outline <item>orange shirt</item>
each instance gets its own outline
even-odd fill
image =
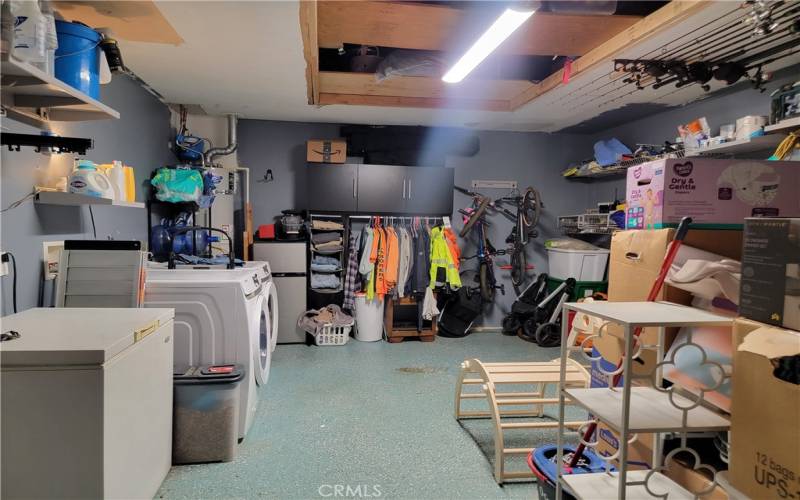
[[[387,241],[386,250],[386,262],[385,260],[386,269],[385,276],[387,293],[395,287],[397,283],[399,264],[399,243],[396,231],[391,227],[386,228]]]
[[[443,234],[444,234],[449,251],[456,269],[458,270],[460,266],[460,257],[461,253],[460,248],[457,243],[456,235],[451,228],[445,228]]]

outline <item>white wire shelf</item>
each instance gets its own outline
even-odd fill
[[[2,104],[12,118],[16,117],[40,125],[50,121],[84,121],[106,119],[117,119],[121,116],[117,111],[24,61],[15,58],[5,51],[2,55]]]
[[[678,432],[727,431],[730,426],[729,420],[704,407],[698,407],[688,411],[686,422],[683,421],[684,412],[671,403],[668,394],[649,387],[631,387],[630,413],[628,428],[634,433]],[[565,389],[565,394],[575,403],[585,408],[596,417],[605,422],[618,432],[622,429],[622,414],[623,394],[622,390],[612,390],[608,388]],[[687,407],[692,405],[690,400],[677,394],[672,397],[681,406]]]
[[[38,204],[70,206],[97,205],[104,205],[133,208],[145,208],[145,204],[141,202],[136,202],[118,201],[106,198],[102,198],[73,193],[50,191],[43,191],[37,194],[34,201]]]
[[[575,474],[562,476],[562,482],[573,494],[578,500],[590,500],[618,498],[619,479],[617,473],[593,473],[589,474]],[[667,499],[672,500],[694,499],[695,495],[661,473],[657,472],[651,476],[649,482],[650,488],[657,494],[668,494]],[[651,500],[655,497],[649,493],[643,484],[626,486],[625,500]],[[627,472],[627,482],[643,482],[649,471],[645,470],[636,470]]]

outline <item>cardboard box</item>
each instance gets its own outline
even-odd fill
[[[653,434],[640,434],[634,442],[629,445],[628,452],[628,469],[636,470],[651,469],[652,461],[654,438]],[[604,423],[599,421],[596,431],[597,445],[593,451],[603,456],[610,456],[617,452],[619,445],[619,435]],[[590,371],[590,388],[609,387],[607,376],[598,367],[602,367],[604,371],[609,372],[615,370],[616,364],[604,359],[591,362]],[[592,353],[592,358],[597,358],[599,353],[595,347]],[[614,459],[613,464],[619,468],[619,461]]]
[[[346,163],[347,147],[345,139],[313,139],[307,141],[307,161],[317,163]]]
[[[663,474],[691,492],[699,492],[704,491],[709,488],[712,480],[699,471],[691,468],[692,467],[677,460],[671,460]],[[717,484],[707,493],[698,497],[703,500],[727,500],[730,498],[723,488]]]
[[[734,323],[734,340],[737,346],[734,356],[733,388],[731,426],[730,477],[733,486],[751,498],[799,498],[800,492],[800,385],[781,380],[774,375],[776,358],[800,355],[800,333],[770,326],[741,318]]]
[[[786,219],[764,218],[747,218],[745,222],[740,299],[740,314],[748,318],[765,323],[800,331],[800,218]]]
[[[629,168],[627,172],[626,193],[626,229],[647,229],[669,227],[676,227],[682,217],[691,216],[696,227],[741,229],[744,218],[756,216],[769,217],[800,217],[800,198],[797,194],[797,188],[800,184],[800,162],[686,158],[655,161]]]
[[[610,301],[638,301],[645,300],[650,289],[658,274],[670,243],[674,236],[674,229],[662,229],[658,230],[641,230],[621,231],[614,234],[612,238],[609,266],[609,279],[608,296]],[[683,244],[734,259],[739,260],[741,253],[742,231],[692,229],[687,234]],[[623,352],[622,329],[611,325],[607,330],[610,334],[592,340],[603,358],[615,363],[620,359]],[[665,285],[658,299],[686,305],[691,304],[691,294]],[[645,374],[651,371],[656,362],[656,352],[651,350],[643,350],[640,361],[633,364],[634,374]],[[648,328],[642,332],[641,338],[645,344],[656,344],[658,329]],[[678,330],[668,329],[664,348],[665,353]]]

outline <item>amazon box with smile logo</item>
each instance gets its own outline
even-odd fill
[[[626,196],[627,200],[626,229],[653,229],[677,226],[682,217],[689,216],[693,218],[693,227],[716,229],[741,229],[746,217],[800,217],[800,162],[684,158],[655,161],[632,167],[627,170]]]

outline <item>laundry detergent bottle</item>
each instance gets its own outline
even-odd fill
[[[89,196],[114,199],[114,190],[112,185],[107,176],[98,170],[96,166],[93,162],[86,160],[79,160],[70,176],[68,183],[69,192]]]

